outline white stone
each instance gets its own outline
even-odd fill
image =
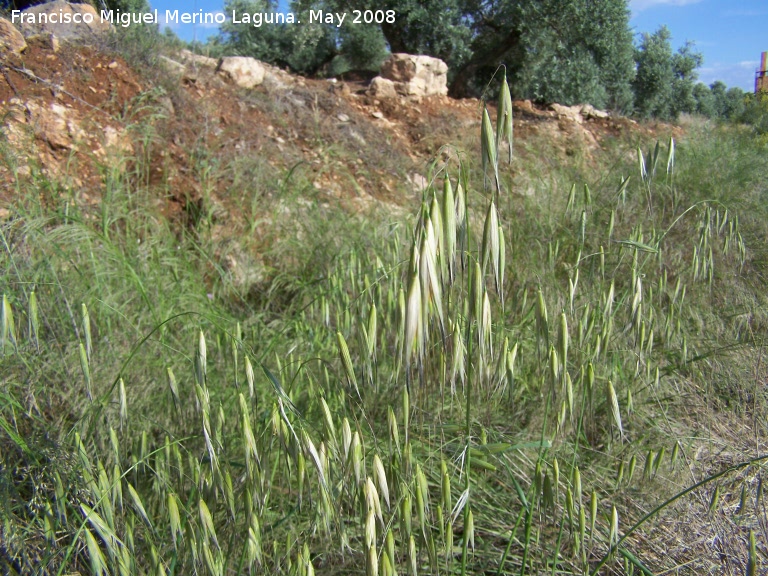
[[[234,56],[230,57],[225,57],[220,60],[217,69],[218,71],[232,80],[237,85],[244,88],[252,88],[263,83],[266,71],[264,64],[256,59],[249,57]]]
[[[392,99],[397,97],[397,91],[395,87],[395,83],[391,80],[377,75],[371,82],[367,90],[367,93],[374,98],[382,99]]]
[[[447,84],[447,78],[448,66],[442,60],[428,56],[397,53],[391,55],[381,66],[381,77],[393,81],[397,92],[407,96],[447,95],[448,91]]]

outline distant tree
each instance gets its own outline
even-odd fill
[[[378,68],[386,53],[386,44],[380,28],[372,24],[346,25],[342,28],[319,22],[309,22],[308,10],[328,10],[334,7],[328,2],[318,2],[310,0],[296,0],[290,4],[290,9],[301,21],[301,25],[271,24],[255,27],[249,24],[228,22],[222,26],[220,36],[211,42],[219,48],[224,47],[231,52],[254,57],[265,62],[288,68],[297,73],[314,74],[330,66],[334,60],[342,59],[341,68]],[[225,0],[224,7],[226,14],[231,14],[233,10],[239,14],[278,12],[278,2],[271,0]]]
[[[637,70],[633,83],[636,111],[638,115],[645,118],[654,117],[665,119],[674,119],[682,112],[692,112],[696,110],[697,102],[693,93],[697,75],[696,70],[703,62],[702,54],[694,51],[692,43],[688,42],[674,54],[670,43],[671,35],[667,27],[663,26],[652,34],[644,33],[635,52],[635,58]]]
[[[696,101],[693,96],[693,91],[698,75],[696,71],[703,63],[703,57],[701,53],[694,51],[694,44],[689,41],[672,56],[672,65],[674,76],[671,110],[674,119],[682,112],[690,113],[696,110]]]
[[[708,118],[714,118],[719,116],[717,108],[716,101],[711,89],[706,84],[699,82],[694,87],[692,92],[696,103],[695,110],[698,114],[702,115]]]
[[[721,118],[726,118],[727,95],[727,88],[726,84],[719,80],[709,85],[715,111],[715,116]]]
[[[732,120],[740,118],[743,114],[746,108],[746,100],[747,94],[740,88],[734,87],[727,90],[725,97],[724,116],[727,118]]]
[[[671,35],[667,27],[663,26],[652,34],[643,33],[640,43],[635,52],[636,70],[636,75],[633,81],[636,111],[639,116],[647,118],[656,116],[666,118],[671,116],[672,96],[672,87],[674,80],[674,71],[672,63]]]
[[[632,97],[630,82],[634,73],[632,39],[626,0],[452,0],[326,0],[337,10],[396,10],[394,21],[381,23],[381,28],[391,51],[430,55],[443,59],[449,66],[450,93],[457,97],[479,95],[500,65],[505,65],[514,96],[569,103],[586,102],[619,110],[631,109]]]

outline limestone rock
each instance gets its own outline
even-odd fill
[[[567,106],[555,103],[550,106],[560,118],[564,118],[578,124],[583,123],[584,119],[581,114],[581,106]]]
[[[170,73],[176,76],[182,76],[185,72],[186,69],[184,65],[164,55],[160,55],[159,60],[160,64]]]
[[[29,46],[37,45],[45,50],[49,50],[53,52],[58,52],[60,49],[60,42],[58,37],[52,33],[45,34],[38,34],[26,37],[26,41]]]
[[[257,60],[250,57],[233,56],[231,57],[225,57],[220,60],[216,70],[233,81],[237,85],[244,88],[252,88],[263,83],[266,71],[264,64]]]
[[[605,119],[609,118],[609,113],[605,111],[594,108],[591,104],[586,104],[581,107],[581,114],[583,118],[590,119],[594,118],[599,119]]]
[[[397,92],[407,96],[447,95],[447,77],[448,67],[442,60],[428,56],[397,53],[391,55],[381,66],[381,77],[393,81]]]
[[[37,138],[47,143],[53,150],[62,149],[67,150],[73,148],[76,141],[82,139],[85,135],[80,126],[74,110],[65,106],[55,103],[47,105],[40,105],[32,100],[25,104],[30,114],[30,120]]]
[[[88,4],[71,4],[63,0],[56,0],[51,2],[30,7],[23,11],[24,19],[21,25],[21,31],[26,36],[41,34],[52,34],[63,40],[89,40],[101,35],[108,33],[111,29],[109,22],[101,22],[100,16],[94,7]],[[71,20],[67,22],[40,22],[40,17],[43,14],[49,15],[56,14],[57,20],[62,19]],[[73,22],[75,14],[79,14],[77,20],[90,20],[90,23],[83,22],[77,23]],[[34,20],[34,24],[29,21],[32,16]]]
[[[395,87],[395,83],[391,80],[377,75],[371,82],[368,88],[367,92],[371,97],[381,99],[391,99],[397,97],[397,92]]]
[[[4,56],[12,53],[19,54],[26,49],[27,45],[23,36],[10,21],[4,18],[0,18],[0,56]]]
[[[219,60],[216,59],[197,54],[185,49],[179,52],[178,57],[184,64],[200,67],[216,69]]]

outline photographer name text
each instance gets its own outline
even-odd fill
[[[90,24],[97,21],[123,27],[141,24],[160,24],[171,25],[178,24],[221,25],[227,23],[227,16],[222,12],[186,12],[178,10],[166,10],[162,20],[159,9],[143,12],[122,12],[118,10],[104,10],[98,15],[87,12],[69,12],[61,9],[57,12],[41,13],[23,12],[19,10],[12,10],[12,23],[31,24]],[[320,10],[310,10],[307,15],[309,24],[322,24],[340,27],[346,22],[350,24],[370,24],[395,23],[396,14],[395,10],[354,10],[350,12],[332,12]],[[232,24],[246,24],[257,28],[264,25],[287,24],[302,24],[293,12],[259,12],[251,13],[232,10],[230,20]]]

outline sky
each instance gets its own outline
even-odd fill
[[[704,55],[704,66],[698,70],[699,80],[709,84],[719,79],[731,87],[739,87],[747,91],[753,91],[755,72],[759,65],[761,52],[768,51],[768,0],[630,0],[631,18],[630,25],[638,40],[643,32],[653,32],[663,25],[668,27],[672,35],[673,48],[677,49],[688,41],[693,41],[696,50]],[[188,11],[218,12],[223,10],[223,0],[149,0],[152,7],[159,9],[162,16],[167,8]],[[203,40],[208,36],[217,32],[215,27],[180,25],[171,28],[184,40]]]

